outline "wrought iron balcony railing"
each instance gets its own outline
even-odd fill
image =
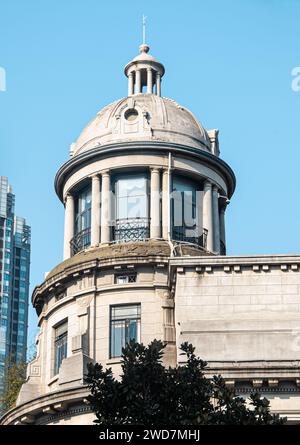
[[[71,250],[71,254],[74,255],[80,251],[90,246],[91,238],[91,232],[90,227],[79,232],[72,238],[70,242]]]
[[[183,226],[173,227],[172,234],[172,236],[173,240],[178,241],[194,244],[205,249],[206,249],[207,241],[207,235],[208,231],[204,228],[202,235],[199,236],[198,231],[195,229],[189,229]]]
[[[114,227],[113,228],[113,238],[115,242],[132,242],[143,241],[149,238],[150,234],[150,218],[135,218],[117,219]]]

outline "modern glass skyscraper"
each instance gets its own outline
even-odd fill
[[[26,360],[27,332],[28,310],[29,283],[30,261],[31,231],[24,218],[16,216],[14,211],[15,197],[8,183],[8,178],[0,175],[0,397],[4,390],[5,378],[5,369],[9,360],[18,362]]]

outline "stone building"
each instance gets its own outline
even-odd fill
[[[182,360],[177,348],[182,341],[189,340],[197,347],[197,353],[209,363],[208,374],[222,373],[228,385],[236,387],[239,393],[245,396],[255,389],[271,399],[272,410],[288,416],[290,423],[300,420],[300,256],[226,256],[225,225],[224,218],[226,207],[234,192],[235,178],[233,171],[220,157],[217,129],[206,131],[191,112],[174,101],[161,96],[161,82],[164,75],[164,66],[149,54],[149,46],[142,44],[139,55],[126,65],[125,74],[128,79],[128,95],[104,108],[94,117],[71,147],[70,159],[59,169],[55,179],[56,193],[65,207],[64,261],[55,267],[33,292],[32,301],[39,317],[40,332],[37,342],[37,357],[28,365],[28,377],[20,392],[16,407],[2,418],[2,424],[89,424],[94,418],[86,401],[88,392],[84,384],[85,363],[94,360],[112,368],[117,376],[120,371],[120,355],[122,347],[131,337],[146,344],[155,338],[163,340],[166,344],[165,364],[175,365]]]

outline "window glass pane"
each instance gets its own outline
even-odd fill
[[[119,275],[115,275],[115,283],[117,284],[121,284],[132,283],[136,282],[136,275],[134,272],[133,274]]]
[[[61,335],[65,334],[67,331],[67,322],[66,322],[62,324],[61,324],[57,327],[55,329],[55,338],[57,338]]]
[[[112,354],[110,354],[114,357],[119,356],[121,356],[123,344],[125,343],[124,340],[124,332],[125,322],[114,322],[112,328]]]
[[[140,305],[130,305],[126,306],[113,306],[112,309],[112,318],[113,320],[130,318],[140,316]]]
[[[117,276],[116,278],[116,282],[117,284],[121,284],[128,283],[128,276],[126,275],[122,275],[124,276]]]
[[[195,239],[198,235],[197,230],[197,225],[196,198],[199,187],[196,183],[179,177],[174,177],[173,183],[172,202],[172,216],[173,238],[184,241],[193,242],[193,236]]]
[[[111,306],[111,319],[110,323],[111,327],[110,350],[110,357],[116,357],[121,356],[122,352],[122,348],[131,340],[140,341],[140,304],[134,304],[136,305],[118,306]]]
[[[91,188],[89,187],[80,192],[77,196],[76,205],[75,228],[77,233],[85,229],[90,228],[91,224]]]
[[[137,338],[137,325],[138,321],[136,320],[130,320],[128,324],[128,330],[126,333],[126,341],[130,341],[130,339],[136,340]]]
[[[135,175],[117,179],[115,187],[116,193],[116,211],[117,219],[132,218],[138,218],[136,217],[144,218],[148,216],[147,202],[147,180],[144,174],[140,176]]]
[[[55,328],[54,353],[54,375],[58,374],[63,359],[67,357],[67,323],[64,323]]]

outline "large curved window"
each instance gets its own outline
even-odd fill
[[[71,242],[72,254],[84,249],[90,245],[91,218],[91,188],[87,187],[78,193],[75,203],[75,235]]]
[[[147,189],[148,185],[147,176],[144,174],[136,174],[134,175],[125,175],[116,177],[115,184],[115,209],[116,221],[114,229],[114,240],[118,242],[142,241],[149,237],[149,226],[148,193]]]
[[[200,225],[199,211],[200,203],[202,200],[202,191],[200,190],[201,186],[193,181],[178,176],[173,177],[172,198],[172,239],[197,244],[200,246],[205,247],[206,239],[206,235],[204,234]]]

